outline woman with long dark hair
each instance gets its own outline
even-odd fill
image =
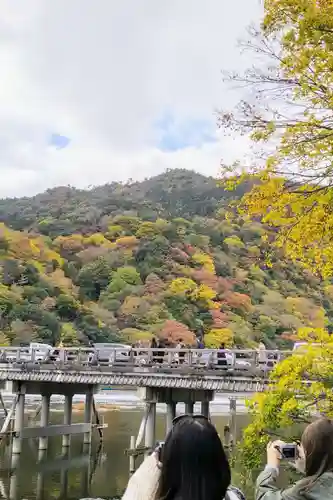
[[[208,419],[200,415],[186,415],[175,418],[173,428],[169,433],[162,448],[147,458],[131,478],[122,500],[221,500],[225,499],[234,500],[244,500],[243,495],[238,489],[230,486],[231,474],[228,460],[219,437],[215,428]]]
[[[281,451],[285,443],[278,441],[271,443],[267,446],[267,464],[264,470],[259,476],[256,483],[256,500],[324,500],[333,500],[333,425],[332,421],[326,418],[319,418],[307,426],[303,433],[300,444],[298,447],[298,468],[304,472],[305,477],[287,489],[281,490],[277,487],[276,480],[279,474],[280,463],[282,456]]]

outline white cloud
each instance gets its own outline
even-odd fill
[[[206,143],[197,148],[187,148],[174,152],[158,151],[154,123],[168,112],[180,120],[214,120],[213,111],[236,97],[227,92],[221,81],[220,70],[243,65],[236,43],[248,24],[260,17],[261,7],[259,0],[206,0],[167,0],[69,0],[46,1],[42,0],[0,0],[0,64],[3,72],[0,81],[0,196],[30,194],[54,185],[71,184],[79,186],[148,176],[173,167],[191,168],[211,174],[217,173],[221,157],[233,158],[246,143],[220,139],[215,143]],[[59,152],[48,145],[51,133],[58,133],[71,139],[69,146]]]

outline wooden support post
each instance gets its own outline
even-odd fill
[[[152,450],[155,444],[155,436],[156,414],[156,403],[148,403],[149,407],[147,420],[146,424],[145,435],[145,447],[150,448],[148,449]],[[146,455],[150,454],[146,451]]]
[[[67,498],[68,486],[68,475],[69,473],[68,469],[65,468],[61,470],[60,477],[60,498]]]
[[[10,428],[12,417],[13,416],[15,412],[18,399],[18,395],[16,395],[14,399],[11,407],[5,419],[0,432],[0,437],[1,439],[5,436],[7,432]]]
[[[104,441],[103,440],[103,432],[101,427],[100,426],[101,422],[100,421],[99,415],[97,410],[94,397],[93,398],[92,402],[93,414],[94,414],[96,423],[98,427],[98,431],[100,439],[100,442]]]
[[[28,421],[37,419],[37,418],[41,411],[42,406],[42,402],[40,402],[37,407],[34,413],[28,414]]]
[[[230,430],[229,425],[225,425],[224,428],[223,434],[224,438],[223,439],[223,443],[225,448],[229,448],[230,446]]]
[[[168,402],[167,404],[166,423],[166,432],[168,433],[172,428],[172,422],[176,415],[176,403],[172,402]]]
[[[49,422],[50,404],[50,394],[43,394],[42,397],[41,407],[41,411],[40,426],[44,427],[48,426]],[[47,450],[48,444],[48,438],[42,435],[39,439],[38,449],[41,450]]]
[[[149,405],[146,405],[144,410],[144,414],[142,419],[135,444],[135,448],[139,447],[141,444],[143,440],[145,433],[146,426],[148,417],[149,409]]]
[[[210,407],[209,401],[202,401],[201,406],[201,411],[202,415],[209,419],[210,419],[209,405]]]
[[[47,458],[47,451],[45,450],[38,450],[37,461],[38,465],[40,463]]]
[[[36,500],[42,500],[44,495],[44,491],[45,475],[43,471],[39,471],[37,475],[36,494]]]
[[[64,425],[71,425],[72,421],[72,403],[73,395],[68,393],[65,397],[64,412]],[[62,436],[62,446],[64,449],[69,447],[70,445],[70,439],[71,439],[70,435],[66,434]]]
[[[8,413],[7,409],[4,403],[3,397],[1,391],[0,392],[0,401],[2,408],[3,408],[5,417],[7,417]]]
[[[187,402],[185,405],[185,413],[188,415],[193,415],[194,407],[194,403],[192,402]]]
[[[129,460],[129,472],[131,476],[135,471],[135,456],[131,454],[130,453]],[[131,436],[130,441],[130,449],[132,452],[135,448],[135,436]]]
[[[11,454],[10,467],[12,471],[14,471],[19,467],[20,463],[20,454]]]
[[[87,394],[86,392],[85,411],[85,423],[89,423],[91,427],[92,421],[93,400],[93,392],[92,388],[89,388]],[[84,433],[84,438],[83,443],[85,444],[89,444],[91,443],[92,431],[91,433],[91,428],[90,426],[90,431]]]
[[[82,477],[81,481],[82,487],[81,494],[81,498],[89,498],[90,496],[89,489],[90,491],[90,485],[92,477],[89,464],[87,465],[89,466],[83,466],[82,469]]]
[[[13,455],[21,453],[22,445],[22,432],[24,424],[24,418],[25,396],[25,387],[22,385],[18,394],[18,398],[15,413],[14,431],[12,447],[12,453]]]
[[[229,401],[230,401],[229,405],[230,411],[230,421],[229,425],[230,431],[230,446],[231,446],[235,445],[236,441],[236,420],[237,402],[236,398],[230,398]]]
[[[9,494],[9,500],[18,500],[18,495],[17,497],[18,489],[18,472],[15,470],[10,477]]]

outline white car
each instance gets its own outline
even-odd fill
[[[235,357],[235,353],[231,352],[230,353],[227,349],[223,352],[225,353],[226,366],[228,367],[243,368],[241,367],[247,368],[251,366],[251,364],[246,358],[244,359]],[[198,358],[199,364],[207,365],[212,364],[212,366],[216,366],[218,362],[218,350],[214,349],[210,350],[204,350],[197,354],[199,354]]]
[[[104,363],[113,361],[116,362],[128,362],[129,358],[129,353],[132,348],[128,345],[117,343],[97,343],[93,346],[97,354],[97,358],[99,362],[104,362]],[[115,357],[112,359],[113,354]]]

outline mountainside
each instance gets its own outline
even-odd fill
[[[122,184],[118,183],[113,183],[87,190],[81,190],[66,186],[50,189],[43,193],[33,197],[29,197],[0,200],[0,220],[18,231],[23,229],[34,230],[53,237],[62,234],[68,235],[74,232],[81,232],[88,233],[106,229],[109,215],[135,215],[145,220],[154,220],[158,217],[168,218],[181,216],[186,218],[190,218],[196,215],[203,216],[209,216],[213,215],[222,202],[226,201],[245,192],[247,188],[245,184],[235,192],[231,193],[218,186],[216,180],[187,170],[173,170],[147,180],[140,182]]]
[[[47,343],[69,345],[89,342],[120,340],[133,343],[140,339],[149,340],[154,334],[172,343],[181,338],[189,344],[195,343],[195,335],[204,335],[207,346],[217,346],[221,343],[250,347],[262,340],[269,346],[285,347],[301,327],[333,327],[333,287],[320,281],[296,265],[285,260],[281,253],[272,257],[270,267],[265,261],[269,235],[259,222],[227,214],[226,208],[232,195],[217,186],[215,180],[181,169],[139,183],[106,185],[86,191],[69,188],[56,188],[31,198],[0,200],[0,280],[0,344],[27,342],[38,339]],[[241,195],[246,185],[235,195]]]

